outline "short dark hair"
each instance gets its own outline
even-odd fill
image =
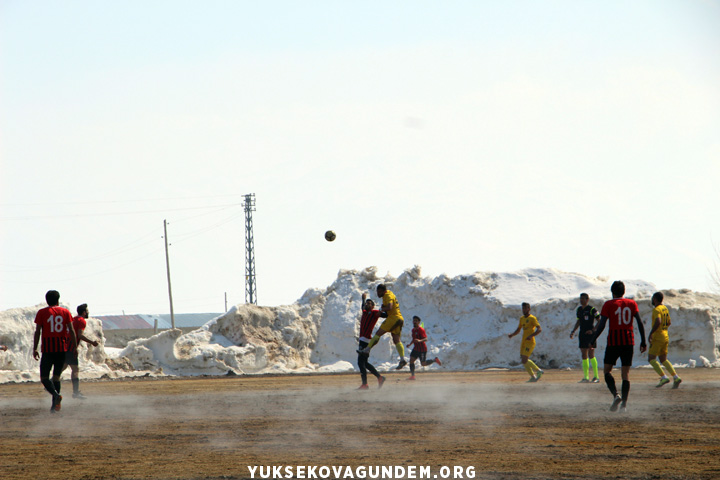
[[[523,307],[528,306],[526,307],[530,307],[530,304],[528,302],[524,302],[520,305]]]
[[[658,291],[653,294],[652,299],[653,299],[661,303],[663,302],[664,297],[663,293]]]
[[[378,286],[377,284],[376,290],[388,291],[387,290],[387,288],[385,284],[379,284]]]
[[[77,311],[78,315],[81,315],[87,311],[88,306],[85,302],[84,304],[82,304],[77,307]]]
[[[416,315],[415,315],[412,317],[413,321],[417,319],[418,321],[422,321],[420,317]]]
[[[60,294],[58,291],[54,290],[50,290],[46,293],[45,297],[46,301],[47,302],[49,306],[57,306],[59,303]]]
[[[580,298],[586,297],[584,298],[589,298],[589,295],[588,294],[583,292],[583,293],[580,294]]]
[[[612,285],[611,286],[611,293],[612,293],[614,297],[623,297],[625,293],[625,286],[623,282],[621,281],[614,281]]]

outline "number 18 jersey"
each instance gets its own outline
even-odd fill
[[[63,307],[57,306],[43,308],[37,312],[35,323],[41,325],[42,329],[42,352],[47,353],[66,352],[70,346],[70,330],[73,318],[69,310]]]
[[[613,346],[634,345],[634,329],[633,321],[634,317],[639,311],[637,303],[633,299],[619,298],[615,298],[604,303],[601,311],[601,315],[607,317],[609,326],[607,341],[607,346]]]

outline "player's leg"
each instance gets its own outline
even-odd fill
[[[65,353],[58,353],[53,358],[53,373],[52,382],[55,388],[56,394],[53,398],[53,406],[50,410],[60,411],[62,396],[60,395],[61,387],[61,375],[64,369],[67,368],[67,361]]]
[[[366,368],[368,356],[360,352],[358,355],[357,363],[361,376],[361,387],[367,384],[367,368]],[[360,341],[358,350],[362,350],[367,346],[367,342]]]
[[[408,380],[414,380],[415,378],[415,363],[419,356],[419,352],[418,352],[414,349],[413,349],[410,354],[409,363],[411,375]]]
[[[581,382],[585,383],[589,382],[589,370],[590,364],[588,356],[588,348],[582,348],[581,346],[582,366],[583,374],[583,378]]]
[[[673,388],[677,388],[682,381],[677,373],[674,368],[672,364],[667,358],[667,345],[666,343],[662,353],[658,358],[669,374],[673,376]]]
[[[395,345],[397,351],[400,357],[400,360],[396,370],[402,369],[407,363],[405,359],[405,355],[404,346],[400,339],[400,330],[396,328],[393,331],[392,335],[392,339]]]
[[[588,350],[589,360],[593,370],[593,379],[590,381],[593,383],[599,383],[598,363],[595,354],[595,347],[591,346]]]
[[[50,379],[50,373],[52,369],[53,365],[51,355],[47,353],[43,353],[41,357],[40,364],[40,376],[41,382],[44,387],[54,398],[57,394],[57,392],[53,383]]]
[[[382,336],[386,333],[388,333],[381,328],[378,328],[378,329],[373,337],[370,341],[365,349],[362,350],[362,353],[369,353],[370,350],[375,346]]]

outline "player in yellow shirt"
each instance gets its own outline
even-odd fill
[[[671,320],[668,309],[663,303],[664,295],[660,292],[655,292],[652,297],[652,305],[655,307],[652,313],[652,327],[649,336],[650,347],[648,353],[648,359],[650,364],[661,378],[656,387],[659,388],[670,382],[670,380],[663,370],[662,365],[674,377],[672,389],[677,389],[682,381],[667,358],[669,341],[668,328],[671,324]]]
[[[404,322],[402,314],[399,307],[399,303],[393,292],[388,290],[385,284],[381,284],[376,287],[377,296],[382,299],[381,316],[386,316],[385,320],[378,329],[368,345],[363,349],[358,351],[358,353],[369,354],[373,346],[379,341],[380,337],[386,333],[391,333],[393,342],[400,356],[400,361],[395,370],[401,370],[407,363],[404,357],[404,346],[400,339],[402,329]]]
[[[528,302],[523,302],[522,307],[523,316],[519,320],[518,328],[512,333],[508,335],[508,339],[516,335],[522,330],[523,331],[520,355],[522,363],[525,369],[531,377],[529,382],[537,382],[544,373],[533,361],[529,359],[536,345],[535,336],[541,333],[542,330],[536,317],[530,314],[531,308]]]

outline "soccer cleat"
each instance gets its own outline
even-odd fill
[[[662,377],[659,382],[656,386],[656,388],[659,388],[665,385],[666,384],[670,383],[670,379],[666,377]]]
[[[369,388],[370,387],[366,384],[362,384],[361,386],[356,389],[359,390],[368,390]]]
[[[386,378],[385,376],[381,376],[379,377],[378,378],[378,388],[381,389],[386,380]]]
[[[80,392],[74,392],[73,394],[73,398],[83,400],[87,399],[87,397],[83,394]]]
[[[441,366],[442,364],[442,363],[437,356],[436,358],[435,356],[434,361],[434,362]]]
[[[407,380],[413,381],[416,380],[415,375],[411,375]]]
[[[620,396],[618,395],[616,395],[611,405],[610,410],[612,412],[614,412],[618,410],[618,406],[619,406],[622,400]]]
[[[624,403],[623,402],[620,406],[619,411],[620,414],[623,414],[627,413],[627,405]]]
[[[56,412],[58,412],[61,410],[61,406],[62,396],[58,394],[58,395],[55,396],[53,400],[53,407]]]
[[[584,378],[577,383],[590,383],[590,380],[586,378]]]
[[[397,367],[396,366],[396,370],[400,370],[405,366],[407,365],[407,361],[403,358],[402,358],[399,363]]]
[[[544,373],[544,371],[540,370],[536,373],[536,381],[539,381],[542,376]]]
[[[672,390],[673,389],[677,389],[682,381],[682,379],[678,377],[673,382]]]
[[[538,381],[538,378],[536,377],[532,377],[525,383],[534,383]]]
[[[599,383],[599,379],[596,377],[594,377],[591,381],[591,383]]]

